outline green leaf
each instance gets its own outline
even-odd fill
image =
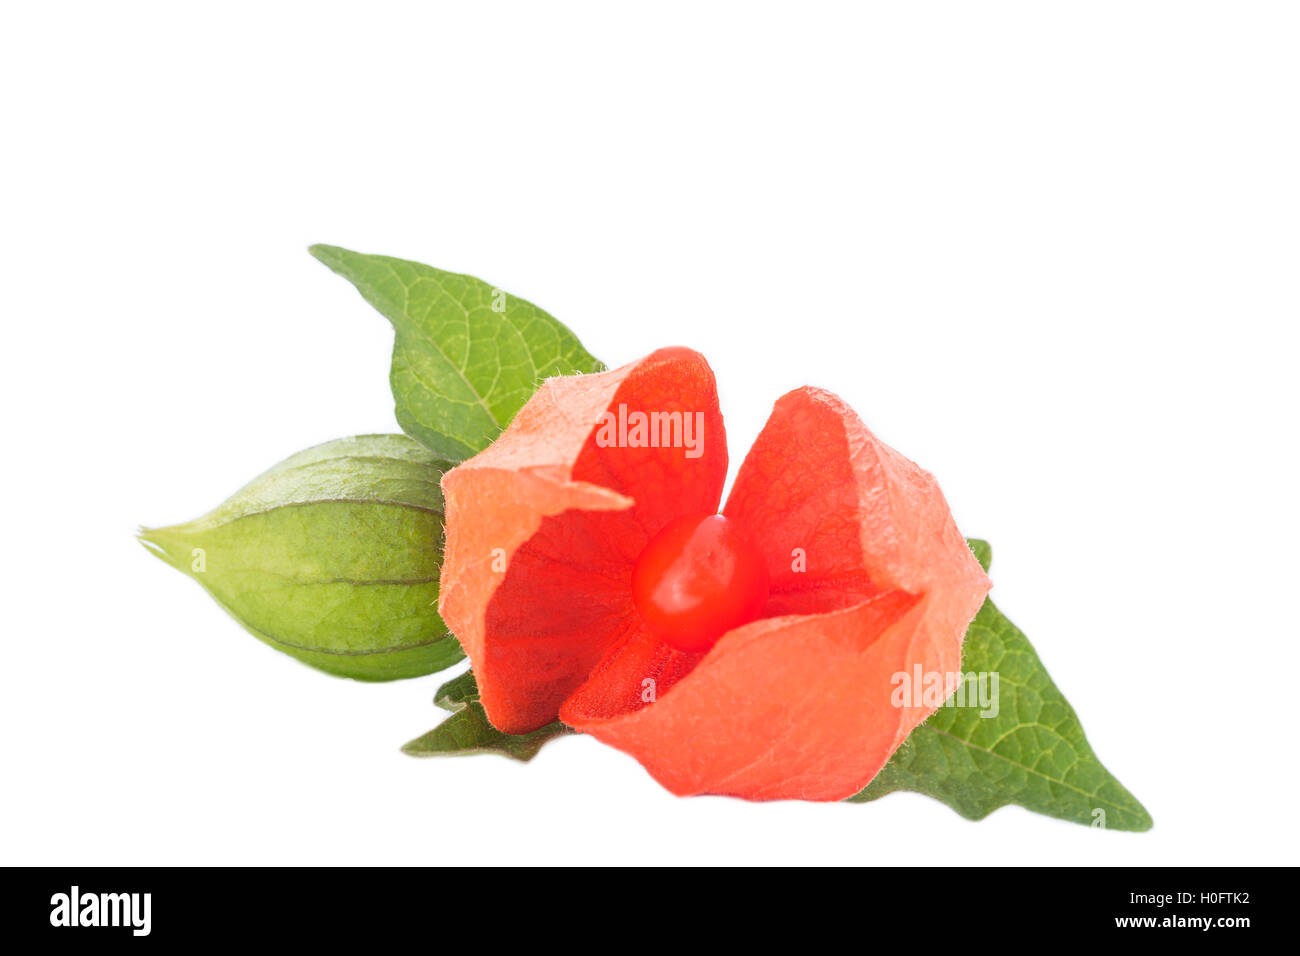
[[[309,251],[325,265],[354,284],[366,300],[392,322],[396,332],[390,378],[398,422],[405,431],[440,456],[459,461],[487,447],[547,376],[601,371],[605,367],[588,353],[570,330],[541,309],[477,279],[400,259],[358,253],[330,245],[313,245]]]
[[[402,751],[413,756],[452,756],[479,753],[497,753],[525,762],[531,760],[548,740],[571,732],[558,720],[525,735],[511,735],[500,732],[491,725],[481,704],[475,679],[470,670],[442,685],[435,696],[436,705],[453,713],[434,729],[405,745]]]
[[[992,553],[991,545],[988,541],[980,539],[968,539],[967,543],[979,563],[987,573],[991,567]]]
[[[439,483],[442,472],[451,466],[405,435],[370,435],[333,441],[294,455],[251,482],[210,514],[180,526],[140,530],[142,543],[164,561],[198,581],[218,603],[259,639],[307,664],[335,675],[374,681],[414,677],[444,669],[464,656],[436,612],[443,533],[443,501]]]
[[[1103,825],[1109,829],[1143,831],[1153,826],[1147,810],[1102,766],[1087,741],[1075,712],[1051,680],[1025,635],[987,599],[969,629],[963,649],[963,672],[999,674],[997,716],[981,717],[979,708],[944,706],[916,728],[868,787],[849,800],[864,803],[899,790],[917,791],[941,800],[967,819],[981,819],[1004,805],[1017,804],[1036,812],[1088,825]],[[972,539],[969,545],[987,571],[992,558],[989,543]]]
[[[455,712],[479,701],[479,695],[476,680],[472,670],[468,670],[443,684],[436,693],[434,700],[435,705],[450,712]]]

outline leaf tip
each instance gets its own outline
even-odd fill
[[[166,551],[150,536],[154,533],[154,529],[141,525],[136,528],[134,535],[137,541],[150,552],[160,556]]]
[[[347,250],[337,246],[327,244],[317,243],[309,246],[308,251],[314,258],[331,268],[346,254]]]
[[[142,525],[137,527],[134,537],[146,550],[160,559],[171,563],[170,555],[164,542],[168,528],[150,528]]]
[[[1122,828],[1131,832],[1146,832],[1152,829],[1154,824],[1153,819],[1147,809],[1135,800],[1137,808],[1135,818],[1134,825]]]
[[[185,536],[185,526],[176,526],[157,528],[140,526],[135,533],[136,540],[150,553],[170,566],[187,574],[191,572],[192,545]]]

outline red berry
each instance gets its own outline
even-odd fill
[[[633,600],[650,630],[663,641],[680,650],[699,653],[709,650],[725,632],[756,619],[768,598],[769,578],[763,557],[746,533],[722,514],[684,516],[669,523],[645,546],[634,566],[632,578]]]

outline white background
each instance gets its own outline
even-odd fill
[[[1294,5],[1129,2],[732,6],[618,5],[212,5],[206,13],[169,5],[10,6],[0,18],[2,342],[5,427],[0,862],[49,864],[479,862],[1000,864],[1295,862],[1297,614],[1296,370],[1300,248],[1300,27]],[[779,393],[808,382],[841,392],[880,436],[938,475],[963,530],[994,542],[995,599],[1030,636],[1106,764],[1153,812],[1155,829],[1138,835],[1093,830],[1005,808],[978,825],[917,794],[857,807],[670,797],[628,756],[581,737],[553,743],[529,766],[491,757],[419,762],[397,748],[434,724],[437,677],[379,686],[328,678],[264,647],[132,539],[135,526],[189,520],[292,451],[345,434],[395,430],[386,380],[391,328],[305,251],[317,241],[412,258],[481,276],[552,311],[612,366],[677,342],[703,350],[718,374],[735,468]]]

